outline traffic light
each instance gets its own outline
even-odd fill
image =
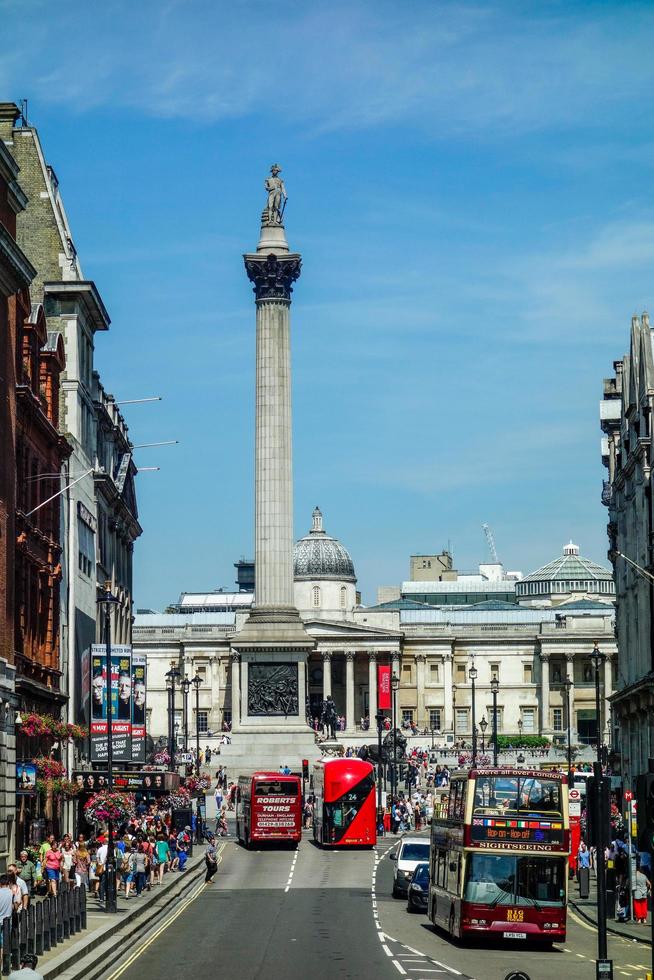
[[[599,780],[594,776],[587,779],[586,790],[586,840],[587,844],[598,848],[606,846],[610,841],[610,781],[606,777]],[[597,804],[598,790],[600,797],[600,822],[598,827],[597,818]]]
[[[637,838],[639,851],[645,851],[650,852],[654,850],[654,772],[637,776],[636,792],[637,804]]]
[[[307,759],[302,759],[302,775],[303,779],[308,779],[309,775],[309,764]]]

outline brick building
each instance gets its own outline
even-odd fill
[[[14,721],[19,702],[15,692],[14,623],[16,440],[16,397],[17,335],[21,319],[29,310],[29,285],[36,272],[16,243],[16,216],[26,204],[26,198],[17,180],[19,169],[8,149],[0,141],[0,870],[4,870],[14,851],[15,777],[15,736]],[[4,107],[0,103],[0,116]]]

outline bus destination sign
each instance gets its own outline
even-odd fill
[[[518,819],[499,817],[473,817],[470,836],[471,844],[490,846],[501,844],[512,846],[535,846],[539,849],[562,847],[564,843],[563,824],[561,820],[529,819]]]

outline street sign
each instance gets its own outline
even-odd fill
[[[632,801],[633,799],[633,792],[629,790],[625,791],[624,796],[625,801]]]
[[[569,801],[579,801],[581,798],[581,794],[579,790],[573,788],[569,790]]]
[[[580,817],[581,815],[581,801],[577,800],[573,800],[569,802],[569,816]]]
[[[597,980],[612,980],[613,976],[613,961],[608,959],[598,959],[596,962],[596,976]]]

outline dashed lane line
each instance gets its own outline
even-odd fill
[[[291,885],[296,864],[298,857],[299,851],[296,849],[293,859],[289,875],[285,889],[284,889],[286,894],[289,890]]]

